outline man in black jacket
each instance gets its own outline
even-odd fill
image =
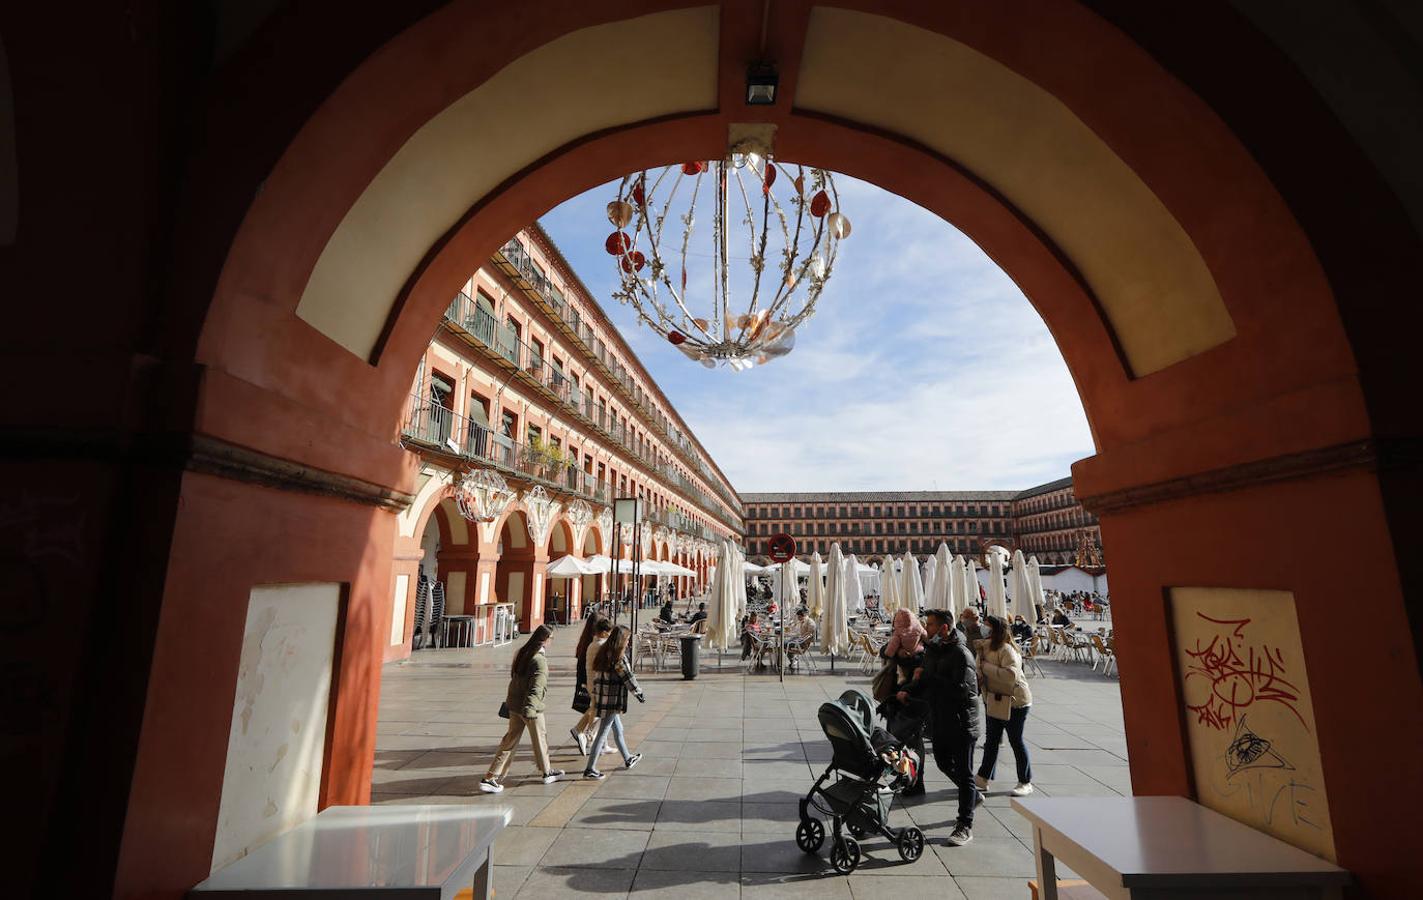
[[[954,626],[952,615],[942,610],[930,610],[927,614],[928,639],[923,666],[899,695],[901,702],[908,696],[924,699],[929,705],[934,758],[936,765],[958,788],[958,812],[956,826],[948,839],[951,845],[960,846],[972,840],[971,832],[975,807],[981,800],[972,777],[973,754],[980,731],[979,706],[976,666],[962,634]]]

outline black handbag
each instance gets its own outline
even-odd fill
[[[579,684],[575,690],[575,695],[572,702],[572,709],[577,712],[582,713],[586,712],[591,706],[591,695],[586,685]]]
[[[497,713],[500,718],[507,719],[510,717],[507,701],[503,701],[500,706]]]

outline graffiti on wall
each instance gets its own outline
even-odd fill
[[[1176,587],[1171,593],[1177,672],[1198,802],[1332,861],[1335,853],[1309,686],[1293,596],[1289,592]]]

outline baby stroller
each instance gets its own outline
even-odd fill
[[[890,829],[886,823],[894,797],[915,781],[920,760],[899,738],[873,726],[873,705],[869,697],[860,691],[846,691],[839,700],[823,703],[818,712],[819,723],[834,749],[831,763],[799,804],[800,821],[796,833],[797,846],[808,854],[818,853],[826,837],[824,822],[810,813],[812,809],[830,818],[833,834],[830,861],[837,873],[848,874],[856,870],[862,854],[856,838],[875,831],[894,843],[902,860],[913,863],[922,855],[925,840],[919,828]]]

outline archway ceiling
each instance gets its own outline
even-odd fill
[[[1134,374],[1144,376],[1231,339],[1235,328],[1207,267],[1186,232],[1136,174],[1060,100],[1009,68],[953,39],[887,17],[818,5],[811,12],[795,102],[798,108],[868,125],[907,137],[966,167],[1029,217],[1072,262],[1097,297]]]
[[[817,5],[811,11],[799,72],[793,77],[796,107],[904,137],[954,161],[991,187],[1046,235],[1092,290],[1133,376],[1153,373],[1227,341],[1236,333],[1215,282],[1187,233],[1131,168],[1057,98],[1000,63],[948,37],[883,16]],[[577,30],[532,50],[456,101],[420,128],[370,183],[325,246],[296,309],[302,319],[360,358],[372,356],[399,293],[431,249],[468,210],[529,164],[588,134],[653,119],[715,110],[718,97],[718,6],[662,12]]]
[[[348,213],[322,253],[298,304],[297,315],[359,357],[371,356],[396,297],[433,244],[478,200],[535,160],[586,134],[667,115],[712,110],[717,100],[718,8],[714,5],[659,13],[576,30],[519,58],[426,123],[384,167]]]

